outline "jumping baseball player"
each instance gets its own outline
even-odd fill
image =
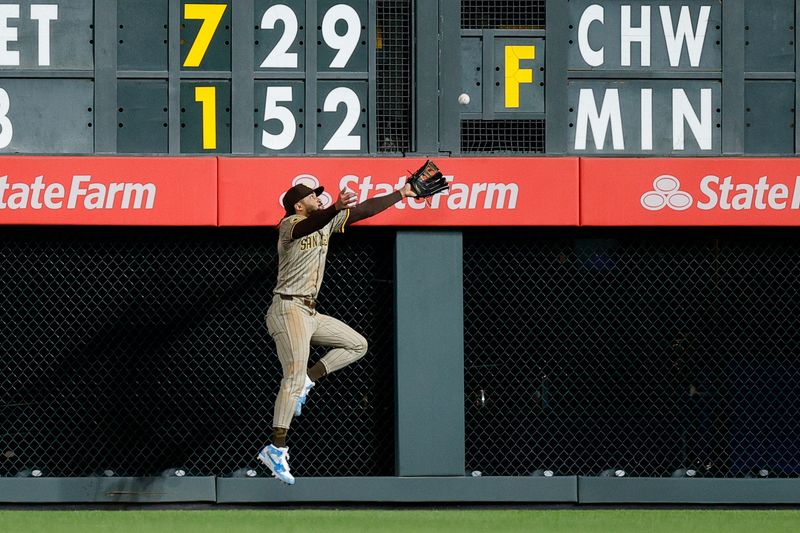
[[[374,216],[407,197],[427,197],[447,189],[446,182],[434,164],[429,161],[412,175],[402,188],[390,194],[373,198],[355,206],[356,193],[343,189],[334,205],[324,209],[318,196],[323,192],[323,186],[313,189],[303,184],[295,185],[286,192],[283,202],[286,213],[279,225],[278,248],[278,274],[273,299],[266,316],[267,329],[275,342],[283,374],[274,409],[272,442],[259,452],[258,457],[279,480],[292,485],[295,479],[290,472],[288,449],[286,441],[292,418],[301,414],[309,392],[321,378],[360,359],[367,351],[367,340],[340,320],[316,312],[316,298],[321,287],[330,237],[335,233],[343,233],[352,223]],[[307,365],[311,345],[331,347],[330,351],[309,369]]]

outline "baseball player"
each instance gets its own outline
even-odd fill
[[[447,185],[435,165],[428,162],[400,189],[390,194],[373,198],[355,206],[356,194],[346,189],[341,191],[335,204],[323,209],[319,196],[324,187],[313,189],[303,184],[295,185],[286,192],[283,202],[286,213],[279,225],[278,250],[278,274],[273,299],[266,316],[267,329],[275,342],[283,374],[274,409],[272,442],[259,452],[258,457],[278,479],[289,484],[295,483],[288,462],[287,434],[293,417],[301,414],[309,392],[321,378],[360,359],[367,351],[367,339],[342,322],[316,311],[316,298],[321,287],[330,237],[335,233],[344,233],[352,223],[374,216],[407,197],[426,197],[446,189]],[[330,351],[309,369],[307,365],[311,344],[331,347]],[[423,168],[430,171],[418,179]]]

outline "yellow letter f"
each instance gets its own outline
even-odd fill
[[[505,46],[505,108],[519,108],[520,84],[533,82],[533,69],[524,69],[519,66],[520,60],[531,60],[535,59],[535,46]]]

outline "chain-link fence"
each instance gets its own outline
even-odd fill
[[[545,152],[545,120],[505,120],[461,120],[461,152],[466,153],[523,153],[532,154]]]
[[[461,0],[461,29],[545,29],[546,0]]]
[[[39,468],[54,476],[90,475],[108,468],[121,475],[152,475],[171,467],[186,467],[191,475],[226,475],[241,467],[256,464],[255,455],[269,437],[274,399],[282,374],[264,321],[276,275],[275,230],[109,229],[45,228],[5,228],[0,239],[0,338],[2,342],[0,377],[0,475],[11,476],[27,468]],[[394,468],[392,237],[373,231],[357,230],[332,242],[319,311],[338,317],[365,335],[370,344],[368,355],[353,366],[331,375],[315,389],[303,416],[295,421],[289,439],[293,470],[303,476],[392,475]]]
[[[495,232],[474,231],[465,235],[466,467],[493,475],[525,475],[543,467],[563,474],[596,475],[609,468],[620,468],[635,476],[667,476],[682,468],[694,468],[703,476],[740,477],[765,468],[773,475],[793,476],[800,473],[800,248],[794,231],[701,230],[615,230],[592,232],[583,228],[580,233],[549,230],[519,230],[502,237]]]
[[[595,475],[608,468],[623,468],[632,476],[664,476],[691,466],[711,477],[738,477],[765,467],[774,475],[792,476],[800,473],[800,330],[797,319],[800,312],[800,246],[790,231],[700,230],[521,230],[469,231],[465,234],[466,467],[494,475],[523,475],[544,467],[565,474]],[[109,468],[122,475],[148,475],[181,465],[195,475],[224,475],[253,462],[254,451],[268,438],[280,369],[263,321],[275,276],[275,238],[273,230],[6,228],[0,240],[0,339],[0,476],[35,467],[57,476],[90,475]],[[391,233],[362,229],[333,242],[321,298],[322,310],[351,324],[371,341],[369,355],[352,367],[330,376],[315,391],[290,437],[295,472],[302,476],[392,475],[394,471],[393,304]]]
[[[411,150],[411,126],[412,106],[411,89],[412,83],[411,64],[412,42],[411,17],[411,0],[376,0],[378,36],[376,58],[377,76],[376,74],[377,110],[376,115],[378,148],[380,152],[406,152]]]

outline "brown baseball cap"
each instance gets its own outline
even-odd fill
[[[294,208],[294,204],[314,192],[317,196],[321,195],[324,190],[322,186],[312,189],[304,184],[300,183],[287,190],[283,199],[283,205],[286,211],[286,217],[295,214]]]

